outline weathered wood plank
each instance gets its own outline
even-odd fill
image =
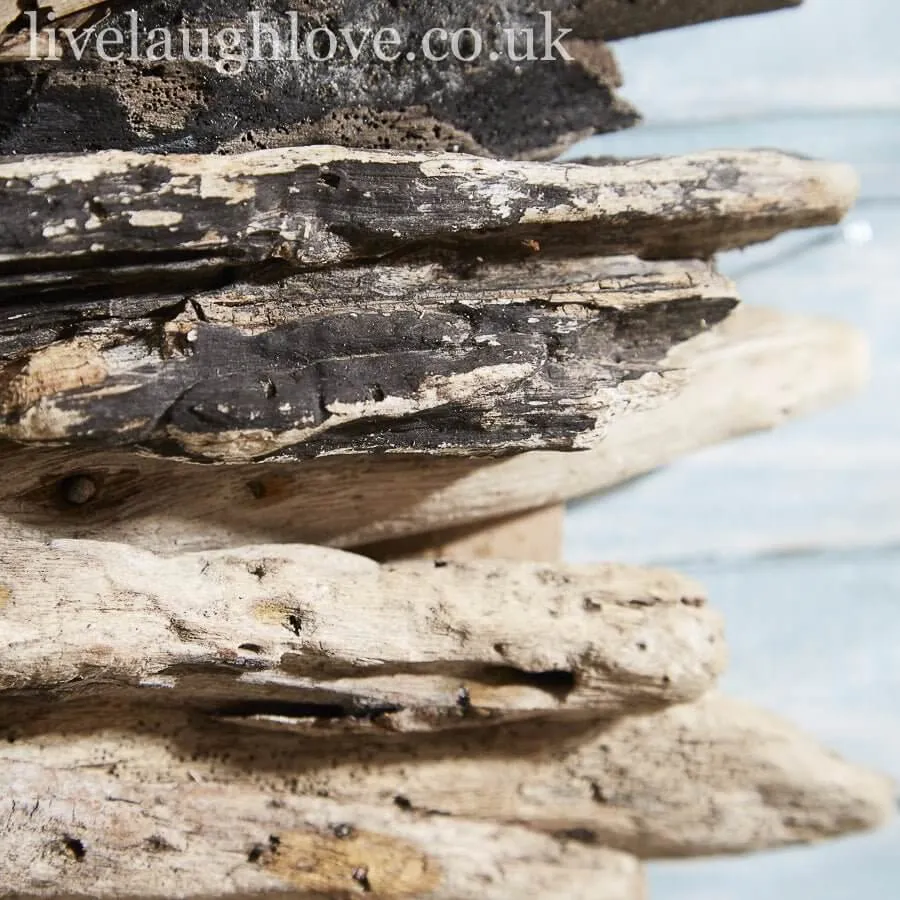
[[[8,360],[0,369],[0,435],[25,442],[138,447],[163,455],[218,462],[283,459],[379,451],[449,454],[499,454],[538,447],[565,449],[589,446],[624,409],[661,403],[678,388],[678,378],[662,379],[668,349],[718,323],[737,302],[732,285],[701,263],[662,264],[600,258],[574,262],[505,263],[474,272],[428,264],[396,264],[297,276],[267,286],[239,285],[182,299],[163,297],[151,308],[127,301],[77,299],[64,304],[28,302],[25,316],[19,304],[6,310]]]
[[[42,711],[0,698],[0,720],[9,739],[0,746],[4,772],[37,765],[43,774],[55,771],[56,797],[73,794],[71,784],[91,772],[111,772],[110,795],[123,799],[162,796],[175,819],[182,800],[200,785],[238,796],[251,787],[270,797],[327,797],[341,803],[403,809],[414,817],[423,812],[508,824],[527,822],[536,829],[650,858],[748,852],[835,837],[878,826],[892,816],[895,789],[888,779],[848,764],[781,721],[744,704],[717,697],[607,724],[537,722],[460,732],[367,740],[308,741],[287,726],[267,731],[196,718],[165,705],[137,709],[109,704],[53,704]],[[38,804],[35,823],[22,828],[40,830],[43,804]],[[17,842],[17,829],[5,830],[0,840]],[[156,788],[150,794],[131,790],[140,785]],[[215,804],[208,813],[222,820]]]
[[[144,698],[164,687],[173,700],[246,717],[276,715],[281,707],[321,732],[331,719],[341,728],[355,725],[400,730],[478,724],[507,716],[619,714],[697,698],[713,684],[725,664],[720,622],[697,584],[669,573],[602,565],[581,569],[560,565],[484,562],[458,563],[410,562],[384,566],[339,551],[299,546],[265,546],[162,558],[124,545],[93,542],[35,543],[9,539],[0,546],[2,580],[0,690],[108,697],[119,688],[144,686]],[[140,701],[141,691],[124,691]]]
[[[483,520],[543,506],[609,488],[703,446],[780,423],[843,398],[860,387],[868,377],[868,352],[860,334],[843,324],[742,306],[719,326],[670,352],[665,363],[681,389],[663,405],[641,411],[631,410],[611,422],[603,440],[592,450],[579,453],[529,453],[502,460],[420,457],[335,457],[293,464],[267,463],[213,467],[189,465],[122,452],[5,447],[0,455],[0,509],[7,527],[37,537],[76,537],[123,541],[164,552],[285,541],[357,546]]]
[[[768,12],[800,5],[804,0],[676,0],[651,0],[647,2],[634,2],[630,0],[594,0],[588,3],[569,4],[564,0],[546,8],[559,8],[559,15],[576,29],[577,35],[614,40],[731,17]]]
[[[569,449],[590,445],[622,408],[653,404],[674,385],[659,378],[667,351],[720,321],[736,302],[731,286],[698,262],[646,262],[607,254],[694,256],[768,237],[786,228],[818,224],[839,218],[854,194],[855,180],[847,169],[768,153],[722,154],[588,166],[506,164],[469,157],[365,153],[328,148],[297,148],[235,157],[156,157],[111,152],[82,157],[32,157],[0,163],[0,213],[10,213],[0,230],[0,301],[3,307],[2,348],[9,360],[0,377],[2,435],[15,440],[134,447],[201,460],[233,462],[380,450],[494,455],[534,448]]]

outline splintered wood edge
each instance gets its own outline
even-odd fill
[[[713,685],[726,662],[721,619],[706,606],[702,587],[670,572],[612,565],[574,566],[479,561],[467,563],[407,562],[384,566],[337,550],[299,546],[259,546],[216,552],[162,557],[124,545],[78,541],[35,542],[8,540],[0,543],[0,617],[5,645],[0,664],[0,689],[31,696],[45,692],[64,697],[121,695],[145,700],[163,691],[175,702],[198,705],[215,714],[248,721],[273,715],[323,733],[350,727],[415,730],[489,724],[502,717],[612,715],[650,709],[699,697]]]

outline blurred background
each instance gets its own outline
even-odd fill
[[[895,0],[808,0],[798,9],[622,41],[616,47],[626,81],[623,93],[645,113],[646,124],[632,131],[593,139],[574,148],[569,156],[671,154],[710,148],[777,148],[854,164],[863,179],[860,201],[843,226],[786,236],[765,246],[721,257],[721,269],[739,283],[745,301],[844,320],[864,331],[873,349],[873,381],[855,401],[773,432],[715,447],[605,496],[572,506],[567,516],[566,553],[570,561],[626,561],[671,566],[702,579],[727,621],[732,661],[723,689],[780,713],[853,760],[900,776],[900,4]],[[900,824],[880,833],[831,844],[731,860],[658,864],[651,868],[651,891],[655,900],[832,900],[900,898]]]

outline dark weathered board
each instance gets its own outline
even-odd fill
[[[0,289],[18,294],[33,283],[21,275],[36,273],[45,281],[56,271],[58,283],[77,285],[85,270],[115,269],[121,277],[125,266],[153,264],[164,268],[217,264],[244,273],[265,265],[286,271],[338,265],[412,251],[464,250],[470,263],[479,257],[634,253],[646,258],[710,257],[714,252],[766,240],[787,229],[831,224],[842,216],[855,196],[857,179],[849,168],[770,152],[709,152],[668,159],[610,160],[596,165],[509,163],[456,154],[385,153],[316,147],[263,151],[236,156],[153,155],[116,152],[0,159]]]
[[[20,441],[139,447],[166,455],[225,462],[376,451],[483,454],[586,447],[625,409],[661,402],[678,387],[678,378],[661,378],[670,349],[720,322],[737,303],[732,288],[706,266],[682,259],[764,239],[787,228],[834,222],[852,199],[856,183],[847,169],[772,153],[704,154],[676,159],[611,162],[598,166],[498,162],[453,154],[397,154],[322,148],[265,151],[239,156],[152,156],[117,152],[65,157],[47,156],[0,160],[0,354],[0,435]],[[672,262],[641,260],[638,256],[673,256]]]
[[[140,59],[109,63],[99,56],[92,38],[79,59],[62,44],[63,60],[0,65],[0,153],[85,151],[112,148],[175,152],[233,151],[296,144],[329,143],[369,148],[450,149],[527,158],[550,158],[576,139],[633,125],[638,114],[614,92],[619,81],[614,60],[599,38],[624,36],[708,19],[788,5],[794,0],[708,0],[639,4],[602,0],[574,5],[523,0],[489,5],[479,0],[424,0],[408,5],[385,0],[147,0],[105,3],[94,9],[106,17],[81,10],[71,23],[83,34],[93,27],[135,32],[128,11],[139,8]],[[275,26],[283,46],[301,45],[296,60],[263,58],[243,66],[219,52],[214,38],[207,63],[184,60],[179,29],[205,27],[213,37],[225,27],[246,28],[246,49],[252,45],[247,15],[253,10],[262,24]],[[483,51],[472,61],[426,59],[422,44],[424,35],[433,29],[473,29],[480,37]],[[358,55],[341,39],[335,56],[325,62],[307,59],[305,37],[319,27],[336,35],[349,28],[357,48],[369,29],[369,41]],[[0,44],[0,60],[30,55],[30,40],[21,14]],[[504,29],[533,32],[534,60],[517,61],[509,55]],[[175,36],[174,52],[159,60],[164,45],[150,59],[142,48],[153,44],[152,28],[168,28]],[[402,46],[385,45],[382,56],[399,58],[390,62],[372,53],[372,39],[381,28],[393,28],[403,38]],[[458,45],[461,56],[473,56],[476,40],[470,32]],[[329,37],[322,33],[314,52],[327,56]],[[8,19],[26,4],[5,0]],[[565,44],[555,44],[561,29],[571,29]],[[127,43],[106,48],[107,55],[131,48]],[[431,43],[435,55],[443,56],[443,45]],[[268,44],[261,42],[262,56],[271,57]],[[521,41],[515,51],[520,58],[527,48]],[[550,27],[541,14],[553,13]],[[190,52],[200,53],[199,38]],[[94,6],[85,0],[75,6]]]
[[[279,454],[289,457],[378,450],[495,453],[539,447],[570,449],[630,404],[654,402],[675,386],[645,377],[661,371],[668,348],[718,323],[737,302],[729,284],[713,275],[691,282],[691,269],[600,257],[569,268],[565,263],[514,263],[487,268],[483,278],[430,263],[331,269],[314,277],[296,276],[268,286],[244,285],[195,294],[190,299],[150,297],[36,306],[45,328],[31,329],[32,315],[5,324],[24,328],[6,337],[10,361],[3,369],[1,432],[20,440],[81,442],[96,446],[139,445],[161,453],[236,462]]]

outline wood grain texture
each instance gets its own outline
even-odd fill
[[[768,428],[841,399],[859,388],[869,375],[866,344],[856,331],[842,324],[742,306],[720,326],[672,351],[665,361],[682,388],[664,406],[622,414],[594,449],[578,453],[529,453],[503,460],[397,457],[330,458],[289,465],[270,463],[211,467],[190,465],[128,453],[6,447],[0,455],[0,507],[9,534],[123,541],[165,552],[283,541],[358,546],[490,519],[610,488],[698,448],[742,434]]]
[[[186,258],[236,266],[273,262],[301,268],[331,266],[422,247],[467,247],[488,256],[517,248],[521,257],[523,241],[537,240],[545,252],[627,254],[674,258],[702,256],[768,239],[784,230],[832,224],[841,218],[855,198],[858,182],[851,168],[767,151],[706,152],[682,157],[607,162],[602,165],[502,162],[458,154],[379,153],[324,146],[286,148],[235,155],[156,155],[107,151],[94,154],[16,157],[0,160],[2,231],[0,235],[0,271],[48,273],[76,253],[82,269],[109,264],[112,254],[128,253],[130,261],[173,264]]]
[[[479,273],[453,271],[434,264],[387,265],[290,278],[269,286],[238,285],[181,299],[173,295],[121,301],[80,299],[60,304],[33,301],[4,310],[12,332],[0,395],[0,435],[25,442],[137,447],[162,455],[217,462],[297,458],[382,451],[441,454],[502,454],[537,447],[571,448],[592,444],[614,417],[627,408],[662,402],[677,386],[677,378],[660,378],[667,349],[720,321],[736,303],[732,286],[702,263],[661,264],[601,257],[569,262],[500,263]]]
[[[220,552],[161,557],[116,543],[58,541],[47,545],[10,539],[0,550],[2,581],[0,689],[31,694],[50,691],[64,697],[126,695],[139,700],[162,690],[176,702],[246,719],[283,715],[306,720],[311,729],[413,730],[473,725],[529,715],[615,715],[697,698],[712,685],[725,664],[720,619],[707,607],[701,586],[670,573],[601,565],[587,568],[507,562],[407,562],[384,566],[340,551],[300,546],[257,546]]]
[[[747,852],[835,837],[880,825],[893,814],[893,786],[887,779],[848,764],[781,721],[738,702],[716,697],[606,724],[540,722],[433,735],[309,742],[285,725],[267,731],[191,716],[166,704],[138,709],[118,705],[54,704],[43,709],[0,697],[0,719],[8,740],[0,748],[4,773],[26,765],[54,772],[63,797],[72,791],[65,779],[107,771],[110,795],[128,801],[133,787],[142,786],[135,798],[159,796],[176,820],[178,806],[199,785],[238,797],[247,789],[292,800],[325,796],[337,802],[436,815],[511,824],[526,822],[536,830],[652,858]],[[87,820],[75,819],[75,838],[86,839]],[[32,809],[39,797],[22,798],[15,809]],[[6,830],[0,840],[16,842],[16,830]],[[41,818],[22,829],[40,829]],[[214,806],[208,813],[222,821]]]

